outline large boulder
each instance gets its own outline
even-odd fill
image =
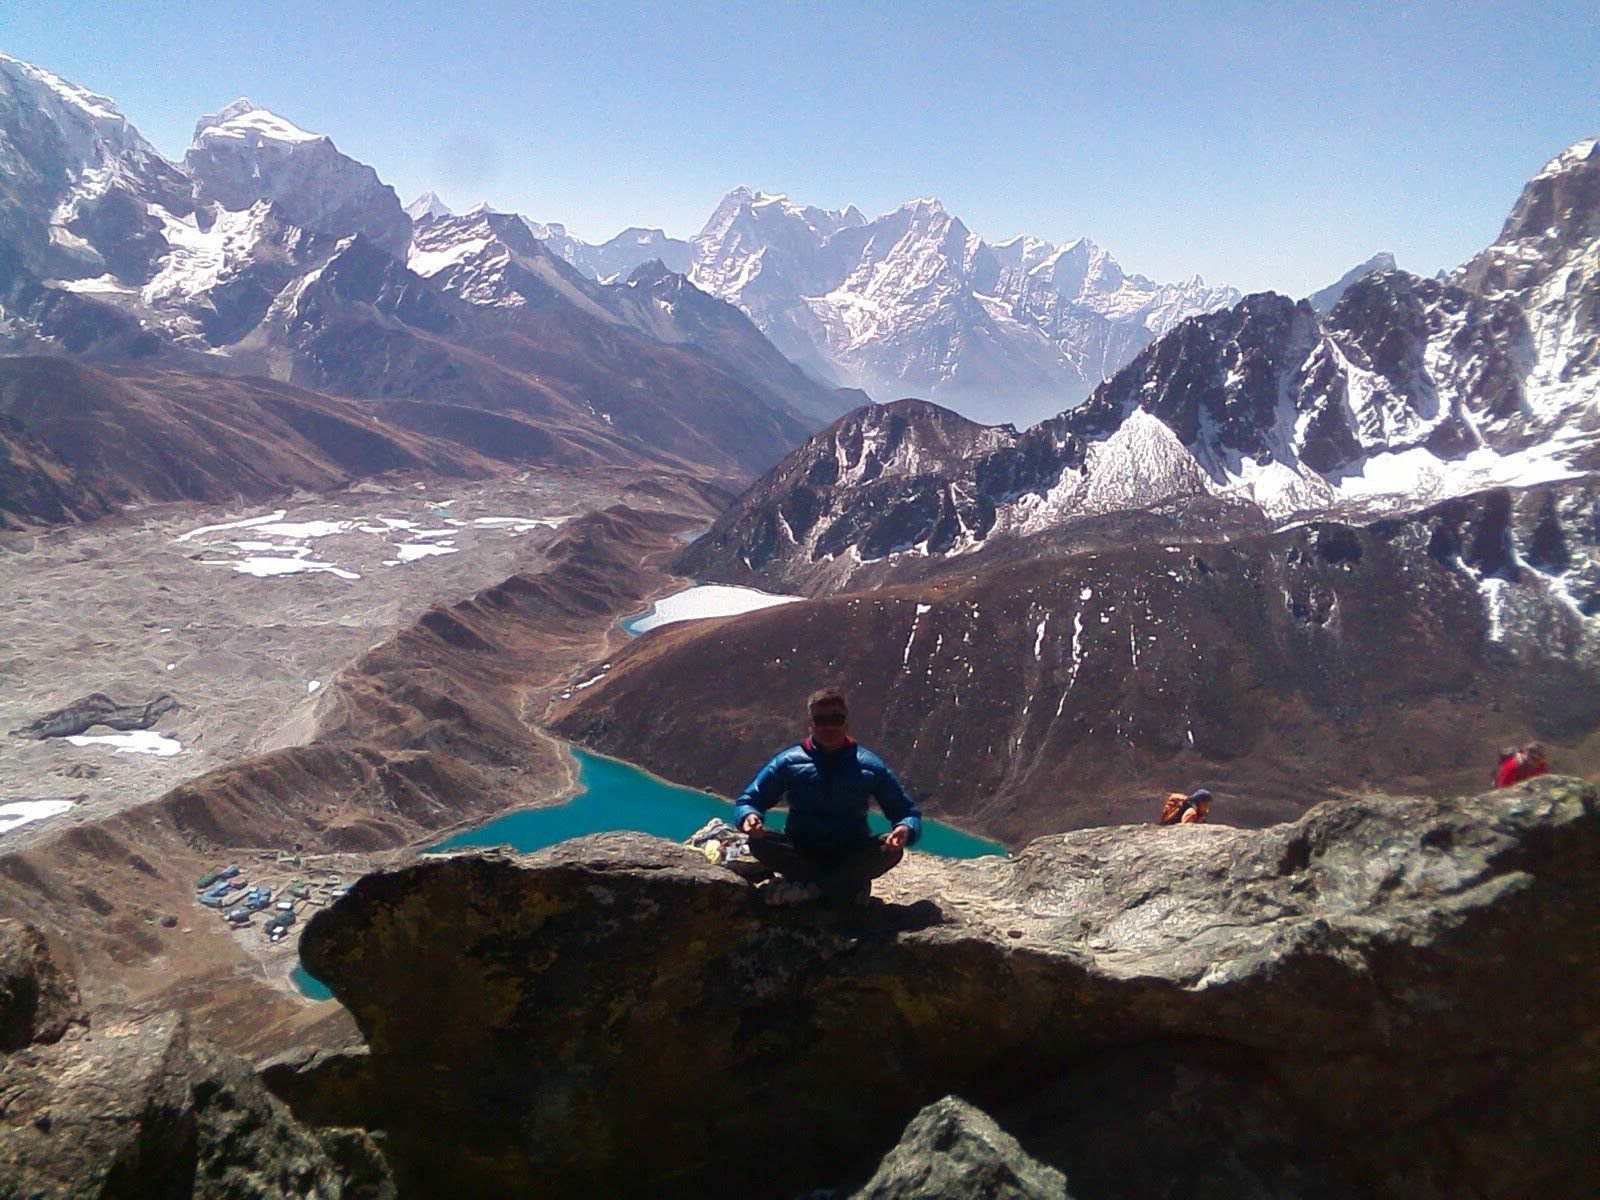
[[[13,919],[0,920],[0,1054],[7,1054],[36,1042],[51,1043],[59,1040],[73,1024],[81,1022],[79,995],[74,981],[55,964],[42,931]]]
[[[991,1117],[953,1095],[928,1106],[911,1121],[902,1139],[885,1158],[870,1181],[849,1200],[961,1200],[979,1196],[987,1200],[1070,1200],[1062,1173],[1031,1159],[1012,1136],[999,1127]]]
[[[920,1108],[953,1091],[984,1107],[1082,1196],[1591,1196],[1600,1182],[1597,1137],[1600,840],[1593,788],[1551,777],[1489,795],[1456,799],[1372,799],[1319,805],[1297,822],[1257,831],[1210,826],[1100,828],[1040,839],[1015,857],[956,862],[917,855],[878,884],[883,903],[849,914],[767,908],[752,886],[685,847],[633,834],[594,836],[525,857],[506,852],[435,858],[367,878],[308,925],[301,956],[352,1011],[371,1047],[359,1118],[383,1125],[401,1188],[414,1194],[790,1196],[823,1183],[866,1178]],[[315,1075],[281,1081],[293,1105],[316,1103]],[[731,1169],[748,1147],[760,1170]]]
[[[386,1164],[372,1137],[361,1129],[310,1130],[296,1121],[242,1060],[191,1036],[186,1019],[177,1014],[87,1016],[78,1010],[75,988],[51,959],[39,931],[15,922],[0,922],[0,1027],[8,1037],[0,1063],[0,1196],[44,1200],[100,1197],[133,1200],[294,1200],[313,1195],[325,1200],[392,1200],[396,1190]]]

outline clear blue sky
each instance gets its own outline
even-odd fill
[[[588,3],[251,4],[14,0],[0,7],[0,49],[110,96],[163,154],[180,159],[196,119],[245,94],[369,163],[408,200],[430,186],[458,209],[482,199],[600,241],[632,223],[692,236],[724,192],[741,183],[832,208],[853,202],[871,217],[915,196],[935,195],[984,238],[1092,236],[1129,268],[1166,281],[1198,272],[1211,282],[1305,294],[1381,248],[1420,274],[1455,265],[1494,239],[1524,180],[1569,143],[1600,134],[1600,3],[1283,3],[962,4],[945,2],[679,5]]]

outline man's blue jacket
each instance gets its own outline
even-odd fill
[[[766,764],[736,800],[733,823],[737,829],[750,813],[763,814],[787,796],[789,811],[785,832],[802,848],[836,849],[870,837],[867,818],[869,800],[874,800],[890,822],[909,828],[911,845],[920,838],[921,814],[889,767],[878,756],[851,740],[830,754],[808,739],[777,754]]]

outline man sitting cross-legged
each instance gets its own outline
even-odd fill
[[[775,755],[737,798],[733,824],[748,836],[751,855],[792,883],[786,889],[781,881],[768,891],[772,902],[817,898],[833,903],[863,902],[870,897],[871,881],[894,867],[920,835],[920,813],[886,763],[849,737],[848,706],[841,691],[826,688],[809,697],[810,732],[802,742]],[[873,837],[867,824],[868,801],[875,801],[894,827],[887,835]],[[785,832],[767,830],[762,814],[786,798],[789,811]]]

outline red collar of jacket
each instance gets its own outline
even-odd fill
[[[838,753],[856,746],[856,741],[847,734],[844,742],[837,751],[829,752],[816,745],[813,741],[812,737],[808,735],[800,745],[806,753],[814,755],[821,754]]]

